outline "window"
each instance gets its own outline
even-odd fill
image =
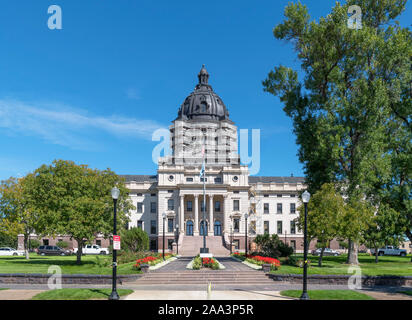
[[[291,234],[295,234],[296,232],[296,225],[295,221],[290,221],[290,232]]]
[[[295,214],[296,212],[296,204],[295,203],[291,203],[290,206],[290,212],[291,214]]]
[[[233,244],[235,249],[238,250],[239,248],[239,240],[233,240]]]
[[[233,200],[233,210],[236,211],[240,211],[240,209],[239,200]]]
[[[137,213],[142,213],[143,209],[143,203],[142,202],[138,202],[137,205]]]
[[[232,192],[235,194],[239,194],[239,191],[237,190]]]
[[[201,182],[205,181],[203,182],[207,182],[207,178],[205,178],[201,177],[200,180]]]
[[[47,239],[43,239],[43,245],[47,245],[45,246],[49,245],[49,240]]]
[[[168,221],[168,232],[173,232],[174,224],[173,218],[169,218]]]
[[[156,197],[156,194],[154,193],[151,194],[152,197]]]
[[[294,250],[295,252],[296,248],[296,240],[292,240],[290,241],[290,245]]]
[[[269,203],[264,203],[264,212],[265,214],[269,214]]]
[[[137,228],[143,229],[143,221],[138,220],[137,223]]]
[[[156,234],[156,230],[157,228],[156,224],[156,220],[151,220],[151,234]]]
[[[192,211],[192,201],[187,201],[187,211],[190,212]]]
[[[269,195],[268,194],[264,194],[264,197],[269,197]]]
[[[290,194],[290,197],[296,197],[296,194]]]
[[[221,210],[221,206],[220,201],[215,201],[215,212],[220,212]]]
[[[192,177],[188,177],[187,179],[186,177],[186,182],[193,182],[193,178]]]
[[[157,241],[156,239],[152,239],[151,241],[150,239],[150,245],[149,249],[153,251],[157,249]]]
[[[223,180],[219,177],[216,177],[214,181],[216,182],[214,183],[221,183],[222,181]]]
[[[156,213],[156,202],[151,202],[151,213]]]
[[[282,194],[277,194],[278,199],[279,198],[282,198]]]
[[[237,218],[233,220],[234,224],[234,232],[239,232],[239,228],[240,222],[238,218]]]
[[[168,190],[168,193],[173,193],[173,190]]]
[[[168,199],[168,210],[174,210],[174,199]]]
[[[174,240],[172,239],[168,239],[168,243],[167,243],[169,251],[170,250],[174,249],[173,248],[173,244]]]
[[[282,226],[282,221],[277,221],[277,234],[281,234],[283,233]]]
[[[269,233],[269,221],[264,221],[264,233]]]
[[[137,193],[137,196],[142,196],[142,193]]]
[[[277,206],[277,214],[282,214],[282,203],[278,203]]]
[[[205,204],[203,200],[200,201],[201,212],[205,211]]]
[[[101,247],[101,240],[96,240],[96,245],[97,245]]]

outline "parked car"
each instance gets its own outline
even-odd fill
[[[109,249],[107,248],[102,248],[98,245],[86,245],[82,250],[82,254],[96,254],[104,255],[109,254]],[[76,254],[78,250],[78,248],[74,248],[74,253]]]
[[[407,255],[407,251],[404,249],[400,249],[396,247],[392,246],[386,246],[386,247],[378,249],[378,255],[381,256],[385,255],[398,256],[405,256]],[[375,255],[375,249],[371,249],[370,251],[372,255]]]
[[[39,246],[37,250],[37,254],[44,256],[45,255],[59,255],[64,256],[71,255],[73,252],[70,250],[63,249],[57,246],[41,245],[43,246]]]
[[[324,251],[323,256],[336,256],[340,255],[340,252],[333,250],[329,248],[325,248]],[[321,248],[314,250],[312,250],[312,255],[319,256],[320,256],[321,252]]]
[[[15,256],[24,255],[24,251],[22,250],[18,250],[8,247],[1,247],[0,250],[0,256]]]

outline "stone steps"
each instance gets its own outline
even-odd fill
[[[203,236],[185,236],[182,243],[181,247],[179,249],[179,253],[183,256],[195,256],[199,254],[200,250],[203,246]],[[206,245],[209,249],[209,252],[215,256],[219,255],[220,256],[229,256],[229,250],[223,246],[223,240],[222,236],[206,236]]]

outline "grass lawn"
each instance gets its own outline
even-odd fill
[[[50,265],[60,265],[63,274],[99,274],[108,275],[112,274],[112,268],[110,262],[112,258],[111,256],[99,256],[100,259],[107,259],[109,266],[105,267],[100,267],[96,263],[96,256],[88,255],[82,257],[82,265],[76,265],[76,255],[68,256],[40,256],[35,253],[30,253],[30,260],[26,260],[24,256],[0,256],[0,273],[39,273],[46,274]],[[136,262],[129,262],[131,263],[118,264],[117,269],[117,274],[133,274],[140,273],[142,272],[131,269]]]
[[[375,276],[378,275],[389,275],[412,276],[412,264],[410,255],[405,257],[389,256],[381,256],[378,263],[374,262],[375,257],[367,254],[359,254],[359,265],[363,275]],[[345,264],[347,255],[343,255],[335,257],[331,256],[323,257],[322,267],[317,267],[318,257],[310,255],[307,257],[311,261],[311,265],[308,269],[308,274],[330,274],[347,275],[349,266],[350,265]],[[281,270],[271,271],[271,273],[278,274],[303,274],[303,268],[285,265],[282,262],[282,257],[281,260]]]
[[[81,289],[68,288],[64,289],[58,289],[46,291],[38,294],[33,297],[32,300],[77,300],[100,299],[108,299],[111,293],[112,289]],[[117,291],[120,296],[131,294],[134,290],[126,289],[118,289]]]
[[[365,294],[356,291],[348,290],[308,290],[308,295],[311,300],[375,300],[374,298]],[[300,290],[286,290],[279,293],[284,296],[296,298],[300,298],[302,291]]]

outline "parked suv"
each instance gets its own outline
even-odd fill
[[[44,256],[45,255],[62,255],[60,256],[71,255],[72,253],[72,251],[63,249],[57,246],[41,245],[43,246],[39,246],[37,250],[37,254]]]
[[[340,252],[333,250],[329,248],[325,248],[324,251],[323,255],[326,256],[336,256],[340,255]],[[321,252],[321,249],[319,248],[317,249],[312,251],[312,255],[319,256],[320,256]]]

